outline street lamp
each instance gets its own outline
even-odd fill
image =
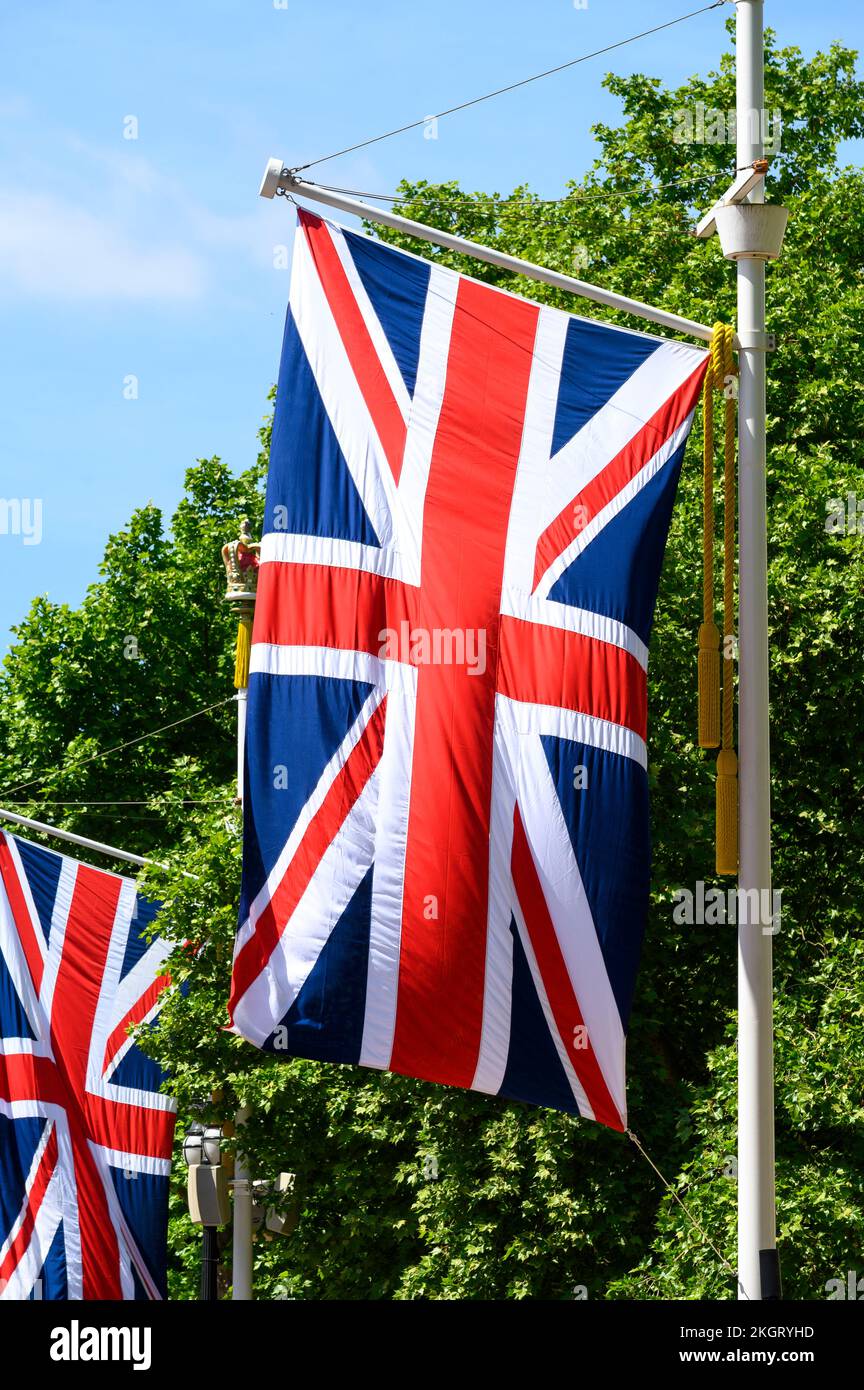
[[[202,1162],[202,1140],[205,1128],[198,1122],[193,1122],[189,1126],[184,1137],[183,1148],[183,1157],[188,1167]]]
[[[200,1297],[202,1301],[216,1301],[218,1297],[217,1283],[218,1263],[218,1227],[227,1223],[230,1216],[227,1181],[221,1161],[221,1142],[222,1132],[219,1126],[204,1126],[194,1121],[189,1127],[184,1138],[183,1155],[188,1167],[188,1199],[191,1219],[202,1226],[202,1256]]]

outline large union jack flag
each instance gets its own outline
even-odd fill
[[[148,945],[143,931],[155,919],[156,907],[136,892],[135,883],[0,831],[0,1299],[157,1299],[165,1296],[168,1177],[175,1116],[173,1100],[157,1091],[164,1075],[131,1041],[128,1028],[155,1018],[167,978],[160,970],[170,947],[160,940]]]
[[[625,1125],[625,1036],[647,906],[650,855],[645,738],[647,645],[681,459],[707,362],[704,350],[591,322],[524,300],[300,211],[276,407],[251,663],[246,764],[244,874],[230,1010],[235,1029],[262,1049],[377,1068],[583,1114],[619,1129]]]

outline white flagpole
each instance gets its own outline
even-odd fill
[[[238,1148],[235,1155],[233,1181],[232,1264],[232,1300],[237,1301],[253,1301],[253,1258],[252,1245],[253,1223],[253,1199],[251,1178],[242,1153]],[[241,806],[243,801],[245,737],[248,688],[244,686],[237,689],[237,799]],[[242,1108],[235,1113],[235,1134],[248,1117],[248,1109]]]
[[[232,1264],[232,1300],[237,1301],[253,1301],[253,1256],[252,1245],[253,1223],[253,1197],[251,1177],[239,1146],[235,1155],[233,1181]],[[248,687],[237,688],[237,799],[241,806],[243,801],[245,736]],[[235,1134],[248,1118],[248,1109],[242,1108],[235,1113]]]
[[[739,1297],[754,1300],[779,1296],[779,1267],[777,1262],[774,1163],[772,937],[761,904],[771,902],[770,788],[768,678],[767,529],[765,483],[766,444],[765,351],[747,347],[739,351],[739,835],[738,1016],[738,1250]],[[763,157],[764,87],[763,0],[736,0],[736,54],[737,164],[739,169]],[[765,331],[765,260],[744,258],[737,261],[738,335],[744,343],[756,342]],[[761,182],[747,195],[750,202],[765,201]],[[759,911],[752,910],[752,890],[758,890]]]
[[[254,1298],[252,1281],[253,1261],[252,1256],[253,1202],[252,1185],[249,1172],[245,1165],[242,1153],[238,1150],[235,1157],[233,1183],[232,1268],[232,1300],[237,1301],[250,1301]],[[242,1109],[235,1113],[235,1132],[244,1124],[249,1111]]]

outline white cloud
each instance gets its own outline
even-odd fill
[[[259,266],[270,263],[272,256],[272,224],[265,215],[269,208],[254,197],[254,178],[237,191],[239,204],[251,208],[249,212],[228,214],[216,211],[190,194],[189,183],[164,172],[139,151],[135,142],[130,142],[121,150],[92,144],[69,131],[58,137],[75,158],[79,181],[88,165],[100,183],[100,190],[118,219],[145,228],[171,228],[173,233],[206,255],[207,248],[236,250]]]
[[[136,141],[117,140],[114,145],[90,142],[71,130],[58,128],[39,136],[61,152],[48,194],[40,178],[41,160],[18,131],[0,193],[0,299],[50,298],[66,302],[109,301],[195,302],[207,293],[229,300],[243,293],[246,272],[272,271],[276,248],[292,241],[294,219],[282,201],[266,202],[255,197],[258,166],[239,182],[210,191],[206,179],[183,180],[150,159]],[[350,186],[378,188],[383,180],[375,166],[363,155],[348,161],[341,173]],[[0,127],[0,154],[7,139]]]
[[[22,294],[67,299],[189,300],[202,295],[206,279],[203,261],[193,252],[178,245],[161,245],[133,236],[121,221],[111,217],[101,218],[71,201],[53,195],[0,191],[0,292],[8,297]]]

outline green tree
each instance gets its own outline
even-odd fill
[[[108,544],[102,577],[76,611],[38,600],[17,633],[0,688],[1,786],[39,811],[61,799],[149,799],[146,822],[122,821],[125,843],[168,859],[173,867],[145,874],[147,889],[164,903],[159,925],[177,944],[171,971],[190,988],[171,997],[148,1044],[171,1067],[182,1114],[228,1119],[241,1101],[253,1107],[243,1140],[256,1174],[297,1171],[300,1223],[290,1239],[257,1240],[256,1277],[260,1295],[305,1298],[572,1298],[576,1289],[598,1298],[734,1297],[733,1279],[626,1138],[561,1115],[384,1075],[302,1061],[275,1062],[223,1030],[240,860],[239,822],[232,803],[233,719],[229,704],[106,759],[95,754],[230,695],[231,619],[221,610],[218,548],[244,512],[259,520],[263,460],[237,479],[213,459],[189,471],[186,496],[167,535],[149,507]],[[862,91],[851,52],[837,45],[810,59],[768,37],[765,106],[783,113],[782,149],[772,164],[768,193],[792,211],[783,258],[769,273],[769,324],[781,337],[769,365],[769,513],[775,881],[784,896],[776,953],[778,1198],[786,1290],[791,1297],[821,1299],[827,1280],[864,1261],[862,901],[861,767],[855,739],[861,690],[862,536],[825,530],[830,499],[864,491],[862,375],[864,184],[860,170],[838,167],[839,142],[862,134]],[[675,888],[711,878],[714,766],[695,746],[695,634],[700,616],[700,481],[697,448],[688,452],[666,558],[652,646],[650,740],[655,862],[649,923],[629,1042],[631,1125],[724,1255],[734,1265],[735,943],[732,926],[677,926],[671,913]],[[717,244],[689,237],[692,220],[732,178],[734,145],[681,143],[681,111],[734,107],[733,54],[725,52],[718,70],[669,90],[646,76],[605,79],[623,105],[622,124],[595,128],[601,153],[593,170],[552,203],[521,187],[507,197],[424,183],[401,185],[401,213],[708,322],[734,316],[734,277]],[[184,1214],[179,1174],[172,1226],[173,1296],[194,1296],[195,1237]],[[426,246],[429,257],[530,296],[590,315],[600,310]],[[54,818],[96,835],[121,823],[90,808],[54,807]],[[142,661],[124,660],[123,640],[137,635]]]

